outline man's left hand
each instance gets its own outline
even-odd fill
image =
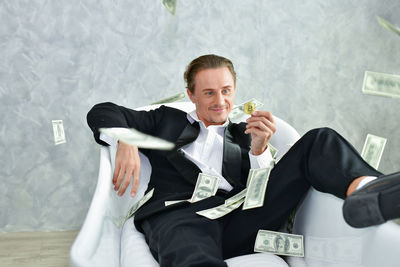
[[[246,120],[247,124],[245,132],[246,134],[250,133],[252,141],[251,142],[251,150],[254,155],[259,155],[263,153],[266,149],[268,145],[270,139],[276,130],[276,126],[275,122],[271,113],[267,111],[256,111],[251,114],[251,117]]]

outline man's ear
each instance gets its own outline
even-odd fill
[[[191,93],[189,89],[187,89],[187,93],[189,97],[193,104],[194,102],[195,104],[195,98],[193,94]]]

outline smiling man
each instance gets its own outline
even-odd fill
[[[110,103],[97,104],[88,112],[87,120],[98,144],[106,145],[118,142],[113,182],[119,195],[123,195],[132,179],[131,196],[135,195],[139,182],[140,160],[137,147],[113,140],[98,132],[98,128],[115,127],[135,128],[142,132],[168,140],[177,146],[171,151],[141,150],[149,159],[152,169],[148,190],[154,188],[153,196],[136,214],[134,220],[137,229],[143,233],[153,255],[161,266],[227,266],[223,259],[252,253],[258,229],[275,230],[280,228],[311,186],[321,191],[330,193],[345,200],[343,213],[348,223],[356,227],[364,227],[378,224],[390,219],[400,216],[400,211],[393,207],[400,206],[400,173],[385,176],[369,166],[345,139],[329,128],[314,129],[305,134],[285,155],[271,171],[263,207],[246,210],[238,209],[214,221],[199,215],[195,212],[222,205],[225,200],[246,188],[249,169],[268,167],[272,160],[268,145],[269,140],[276,130],[274,119],[269,111],[255,111],[245,123],[232,123],[227,119],[233,105],[236,91],[236,75],[232,62],[226,58],[214,55],[205,55],[193,60],[188,66],[184,75],[188,95],[197,108],[188,113],[164,106],[151,111],[137,111]],[[209,174],[219,178],[220,184],[216,195],[194,203],[181,202],[165,207],[165,201],[191,198],[199,173]]]

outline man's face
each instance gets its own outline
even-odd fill
[[[209,69],[202,70],[197,73],[195,77],[195,87],[193,95],[188,89],[187,92],[191,100],[196,106],[196,110],[198,118],[203,121],[206,127],[210,125],[219,125],[225,122],[232,108],[236,89],[235,86],[232,74],[226,66],[221,68]]]

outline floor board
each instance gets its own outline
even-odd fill
[[[42,267],[69,266],[69,252],[72,244],[78,233],[78,231],[60,231],[58,232],[28,232],[6,233],[0,233],[0,266],[3,267],[14,266],[12,267],[27,266],[33,267],[40,266]]]

